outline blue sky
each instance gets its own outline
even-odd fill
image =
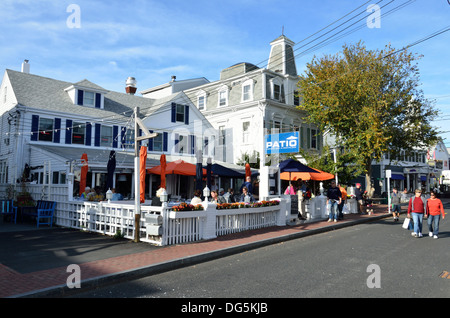
[[[284,26],[284,34],[296,43],[295,49],[298,72],[302,73],[307,62],[315,56],[339,53],[344,43],[355,43],[361,40],[371,49],[381,49],[390,42],[398,50],[437,31],[450,27],[450,5],[447,0],[318,0],[314,1],[300,0],[279,1],[267,0],[182,0],[160,1],[131,0],[127,1],[45,0],[1,0],[0,11],[0,70],[10,69],[19,70],[24,59],[30,60],[31,73],[60,80],[76,82],[86,78],[106,89],[123,92],[126,78],[133,75],[138,82],[138,91],[168,82],[173,74],[178,80],[205,77],[211,81],[218,80],[221,70],[239,62],[249,62],[264,68],[269,54],[270,42],[280,36]],[[427,98],[435,100],[441,115],[435,124],[443,133],[444,142],[450,148],[450,31],[410,48],[412,52],[423,55],[419,62],[421,87]],[[303,52],[308,48],[368,14],[366,10],[369,4],[378,4],[381,8],[380,28],[368,28],[365,18],[347,30],[359,29],[313,51]],[[361,12],[358,17],[313,43],[304,45],[315,38],[304,39],[360,7],[332,28]],[[75,11],[67,10],[72,3],[79,7],[79,20],[73,19]],[[79,21],[79,27],[72,28],[68,26]],[[331,29],[320,32],[316,37]]]

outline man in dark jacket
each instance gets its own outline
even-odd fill
[[[329,211],[329,217],[328,222],[331,222],[334,218],[334,222],[337,222],[338,216],[338,204],[340,204],[342,199],[342,194],[340,190],[336,185],[336,181],[331,181],[331,187],[328,189],[327,194],[327,204]]]

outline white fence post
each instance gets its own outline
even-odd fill
[[[214,203],[208,203],[206,209],[206,215],[205,222],[203,222],[203,239],[212,239],[217,237],[216,232],[216,227],[217,211],[216,207],[218,206]]]

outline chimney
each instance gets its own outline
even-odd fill
[[[21,72],[29,74],[30,72],[30,64],[28,62],[30,61],[25,59],[23,63],[22,64]]]
[[[136,84],[137,82],[134,77],[128,77],[126,81],[126,93],[130,95],[134,95],[137,89]]]

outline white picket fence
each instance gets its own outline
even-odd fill
[[[140,241],[161,245],[171,245],[197,241],[247,230],[279,225],[286,225],[283,209],[285,205],[279,205],[264,207],[217,210],[215,204],[205,204],[206,209],[202,211],[186,211],[176,212],[167,207],[141,206],[141,214],[139,230]],[[134,239],[135,228],[134,201],[118,201],[110,203],[103,202],[67,201],[57,203],[56,216],[56,225],[71,228],[113,236],[120,235],[128,239]],[[162,216],[161,235],[147,235],[147,226],[153,226],[146,223],[146,214],[156,214]]]
[[[214,203],[203,203],[204,211],[173,211],[167,207],[158,207],[146,205],[140,205],[141,213],[139,229],[139,236],[141,241],[163,246],[168,245],[179,244],[214,238],[220,236],[243,231],[273,226],[285,226],[287,218],[290,214],[290,203],[281,198],[279,205],[261,207],[217,210]],[[42,199],[56,201],[54,220],[56,225],[63,227],[71,228],[113,236],[119,235],[129,239],[134,239],[135,225],[135,210],[134,201],[94,202],[73,200],[69,202],[66,185],[54,185],[50,188],[45,188],[41,185],[28,185],[27,190],[31,193],[34,200]],[[161,235],[147,235],[146,217],[149,214],[162,215]]]

